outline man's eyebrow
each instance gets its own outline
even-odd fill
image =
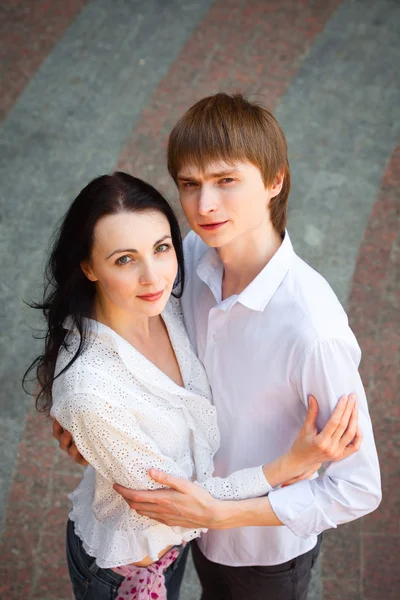
[[[205,178],[208,179],[218,178],[230,175],[239,173],[241,169],[237,169],[233,168],[233,169],[224,170],[219,172],[210,173],[205,175]],[[196,176],[192,176],[188,175],[184,174],[178,174],[177,179],[181,181],[195,181],[197,180]]]
[[[113,255],[121,253],[138,253],[138,250],[131,248],[126,248],[124,249],[117,249],[113,251],[110,255],[106,257],[106,261],[107,260],[113,256]],[[167,234],[158,240],[153,244],[153,248],[157,246],[167,239],[172,239],[170,235]]]

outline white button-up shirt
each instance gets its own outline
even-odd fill
[[[187,276],[187,284],[182,302],[186,326],[193,344],[206,369],[216,406],[222,443],[215,457],[215,475],[224,477],[233,471],[274,460],[287,451],[296,437],[305,419],[309,394],[315,395],[319,403],[318,428],[323,429],[341,394],[357,393],[359,412],[359,421],[364,437],[361,450],[345,460],[327,465],[324,475],[269,492],[269,497],[273,510],[285,526],[275,527],[246,527],[229,530],[214,530],[202,535],[199,545],[206,557],[215,562],[232,566],[271,565],[288,561],[314,547],[317,535],[324,530],[358,518],[374,510],[381,500],[379,466],[365,394],[358,370],[361,353],[342,306],[326,281],[295,254],[287,232],[280,248],[262,271],[241,293],[221,300],[223,267],[216,249],[209,248],[191,231],[184,241]]]

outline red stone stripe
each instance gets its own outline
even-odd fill
[[[68,0],[64,1],[38,0],[3,0],[1,4],[0,19],[0,124],[40,65],[63,34],[78,12],[87,2],[87,0]]]
[[[165,168],[165,147],[167,137],[174,124],[187,108],[197,100],[218,91],[241,91],[263,101],[268,107],[273,108],[284,93],[315,37],[321,31],[339,4],[340,0],[293,1],[289,0],[219,0],[212,5],[209,12],[184,46],[165,78],[161,81],[147,107],[141,114],[126,146],[120,155],[117,167],[148,180],[171,195],[175,193]]]
[[[360,521],[341,527],[335,532],[328,532],[325,538],[323,568],[325,598],[332,600],[347,598],[354,600],[365,597],[369,600],[396,600],[400,586],[400,571],[398,567],[398,558],[400,554],[400,398],[400,190],[400,145],[392,155],[382,182],[378,198],[372,210],[359,252],[349,300],[349,315],[351,324],[363,351],[361,372],[368,398],[382,472],[383,500],[378,510]]]
[[[65,547],[65,530],[69,504],[67,494],[77,486],[81,477],[80,469],[62,453],[58,449],[52,438],[50,421],[31,410],[28,415],[23,439],[19,447],[16,471],[8,499],[5,523],[5,530],[0,541],[0,597],[9,600],[19,600],[24,597],[33,600],[71,600],[72,590],[66,568]]]

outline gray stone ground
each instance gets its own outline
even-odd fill
[[[3,511],[15,464],[15,459],[29,399],[25,399],[20,388],[21,374],[37,347],[31,337],[31,329],[40,323],[22,303],[37,297],[47,241],[57,219],[82,185],[99,173],[110,171],[132,128],[158,82],[167,72],[182,45],[209,8],[211,1],[186,2],[182,0],[131,2],[98,0],[84,9],[46,60],[10,112],[1,130],[0,149],[0,177],[2,212],[0,227],[1,284],[0,445],[0,515]],[[400,3],[392,1],[345,0],[308,53],[277,109],[277,115],[288,137],[293,174],[289,226],[292,239],[299,254],[326,276],[346,306],[357,253],[370,211],[375,199],[384,167],[399,137],[400,129],[400,86],[398,80]],[[188,569],[181,600],[198,600],[198,588],[193,569]],[[317,569],[309,599],[320,600],[320,577]],[[179,9],[179,24],[174,18]]]

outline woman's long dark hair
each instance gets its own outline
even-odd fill
[[[92,251],[95,225],[101,217],[122,212],[160,211],[167,219],[170,225],[172,240],[178,263],[178,274],[173,293],[177,298],[182,295],[184,283],[184,263],[181,233],[177,219],[172,209],[164,197],[148,183],[123,172],[116,172],[112,175],[103,175],[93,180],[83,189],[72,203],[55,235],[45,273],[45,288],[42,302],[30,305],[34,308],[42,310],[47,324],[44,352],[35,359],[27,370],[23,378],[24,386],[29,373],[35,372],[39,385],[39,391],[36,397],[36,409],[48,413],[52,404],[52,387],[55,376],[55,369],[58,353],[61,346],[66,347],[66,332],[63,327],[64,319],[70,315],[80,335],[80,343],[77,351],[66,367],[57,376],[69,368],[86,347],[87,335],[84,325],[84,317],[91,316],[95,292],[95,284],[87,279],[81,268],[81,263],[89,259]]]

